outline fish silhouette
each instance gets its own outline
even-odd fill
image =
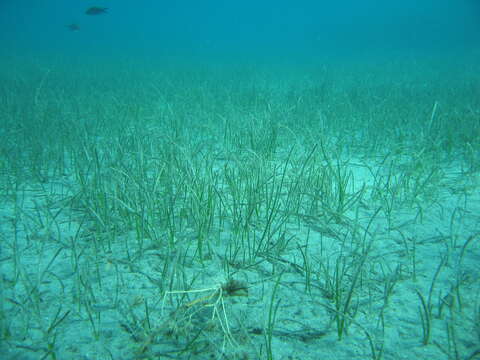
[[[97,7],[95,6],[88,8],[85,12],[85,14],[90,15],[98,15],[106,13],[108,8]]]
[[[79,31],[80,28],[79,25],[78,25],[74,23],[70,24],[65,26],[71,31],[74,32]]]

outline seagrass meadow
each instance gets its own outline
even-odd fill
[[[351,63],[330,61],[314,65],[236,66],[117,62],[73,64],[58,62],[4,59],[0,65],[0,349],[1,359],[201,359],[278,360],[333,359],[426,359],[471,360],[480,358],[480,61],[477,57],[439,62],[425,57]]]

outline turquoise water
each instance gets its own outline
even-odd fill
[[[480,353],[480,283],[478,274],[480,226],[480,90],[478,5],[473,2],[407,2],[386,4],[344,2],[330,7],[313,2],[245,2],[228,5],[220,1],[162,4],[156,1],[126,2],[4,1],[0,7],[0,39],[3,45],[0,72],[0,359],[476,359]]]

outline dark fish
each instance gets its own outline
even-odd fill
[[[77,24],[73,23],[65,26],[71,31],[76,32],[74,31],[79,31],[80,27]]]
[[[90,15],[99,15],[105,13],[107,13],[107,9],[109,8],[95,7],[96,6],[88,8],[85,12],[85,14]]]

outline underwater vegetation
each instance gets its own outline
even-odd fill
[[[211,359],[246,360],[318,359],[397,360],[403,358],[454,360],[474,360],[480,355],[480,188],[480,141],[479,60],[464,67],[416,60],[368,66],[328,64],[320,68],[282,68],[281,73],[258,68],[196,69],[160,64],[83,64],[72,71],[72,64],[57,65],[50,71],[30,63],[0,66],[0,181],[0,352],[2,359]]]

